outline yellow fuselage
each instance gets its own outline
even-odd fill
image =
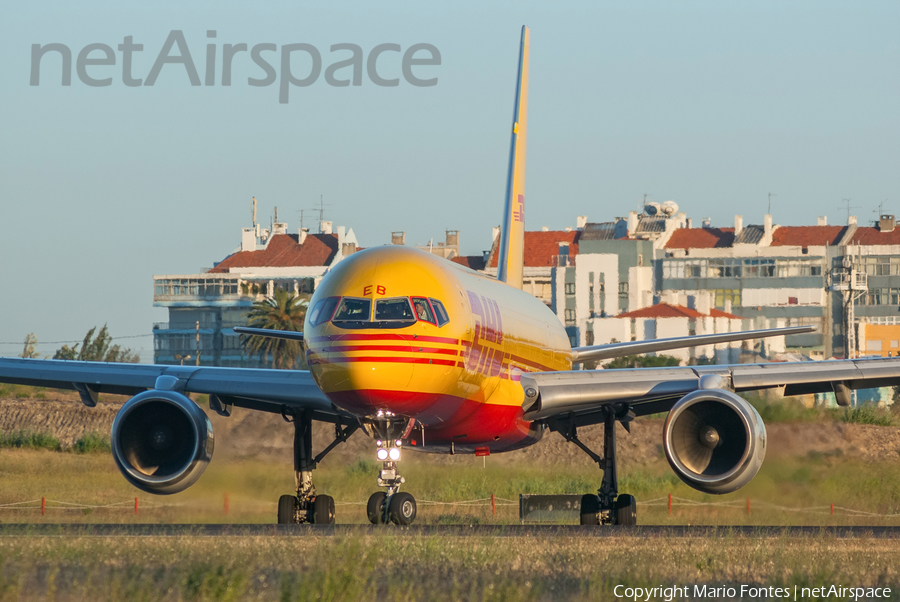
[[[542,432],[521,417],[524,394],[518,378],[525,372],[571,369],[571,351],[567,335],[558,318],[540,301],[529,294],[429,253],[400,246],[385,246],[358,252],[340,262],[322,281],[311,301],[304,330],[310,368],[319,386],[336,406],[367,420],[386,415],[414,418],[424,429],[424,449],[431,451],[505,451],[535,442]]]

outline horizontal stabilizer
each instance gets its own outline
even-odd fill
[[[235,333],[246,335],[285,339],[289,340],[302,341],[304,340],[304,336],[302,332],[286,331],[266,329],[245,327],[234,327],[233,329]]]
[[[755,339],[778,336],[801,334],[815,332],[815,327],[809,326],[793,327],[704,335],[696,335],[663,339],[625,342],[574,348],[572,350],[572,362],[577,363],[615,358],[652,352]]]

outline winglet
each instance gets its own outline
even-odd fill
[[[525,175],[527,120],[528,77],[530,30],[523,25],[521,38],[518,74],[511,137],[509,167],[498,263],[498,280],[519,288],[522,288],[524,260]]]

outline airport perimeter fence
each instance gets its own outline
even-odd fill
[[[716,508],[731,509],[750,515],[755,512],[773,511],[831,516],[841,515],[845,517],[893,519],[900,518],[900,513],[879,513],[859,510],[833,504],[805,507],[789,507],[750,498],[717,502],[703,502],[669,495],[636,503],[640,507],[667,507],[668,515],[672,515],[673,509]],[[196,500],[174,503],[158,503],[136,498],[107,504],[90,504],[43,498],[0,504],[0,512],[20,512],[35,513],[39,510],[43,517],[50,513],[72,511],[89,512],[97,510],[132,512],[136,515],[150,511],[168,508],[181,508],[210,509],[210,504],[205,501]],[[491,508],[491,514],[495,516],[498,507],[519,506],[522,522],[544,522],[539,518],[529,520],[524,509],[524,500],[533,501],[545,511],[549,503],[549,513],[553,515],[553,504],[557,504],[557,510],[576,511],[580,504],[581,495],[558,495],[552,496],[522,495],[518,501],[492,496],[491,497],[456,501],[416,500],[420,506],[459,508]],[[226,516],[231,512],[230,496],[226,492],[222,497],[221,513]],[[336,506],[366,506],[366,501],[336,502]],[[275,502],[253,502],[257,505],[275,506]]]

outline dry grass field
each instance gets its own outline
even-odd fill
[[[900,551],[895,540],[860,539],[727,537],[723,538],[550,538],[428,537],[388,533],[384,535],[335,537],[151,538],[0,538],[0,600],[147,600],[364,600],[387,599],[420,600],[612,600],[616,585],[644,587],[704,584],[744,584],[794,588],[835,584],[859,586],[895,586],[900,583]]]

